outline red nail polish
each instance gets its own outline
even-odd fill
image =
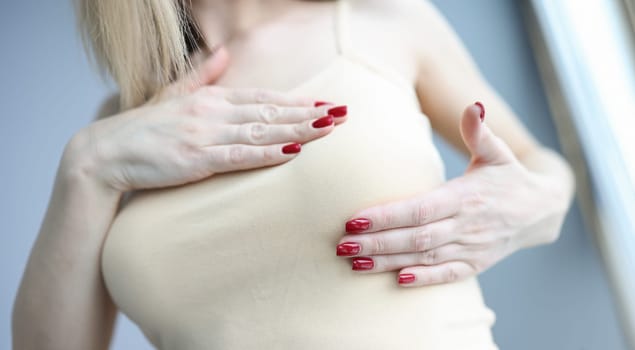
[[[481,111],[480,112],[480,116],[481,122],[483,122],[485,118],[485,110],[484,105],[480,102],[476,101],[478,102],[475,102],[475,105],[479,107]]]
[[[352,270],[356,271],[365,270],[369,270],[373,268],[374,266],[374,262],[371,258],[365,257],[357,257],[359,258],[354,258],[352,261]]]
[[[299,153],[301,150],[301,144],[299,143],[294,143],[286,145],[282,148],[282,152],[285,154],[290,154]]]
[[[364,218],[358,218],[350,220],[346,223],[346,232],[349,233],[360,233],[370,228],[371,224],[371,220]]]
[[[399,274],[398,281],[399,284],[407,284],[411,283],[415,281],[415,275],[413,274],[406,273],[404,274]]]
[[[317,101],[314,103],[314,107],[319,107],[325,105],[333,105],[333,103],[325,101]]]
[[[361,247],[358,243],[350,242],[344,242],[346,243],[342,243],[337,246],[337,256],[352,256],[357,254],[361,251]]]
[[[334,122],[333,117],[332,115],[328,115],[323,117],[322,117],[313,122],[312,126],[315,128],[321,128],[329,126],[333,124]]]
[[[343,105],[345,106],[340,106],[334,107],[328,110],[328,112],[329,114],[334,116],[335,117],[342,117],[347,115],[347,106]]]

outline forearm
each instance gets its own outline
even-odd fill
[[[116,311],[103,285],[100,269],[100,254],[102,243],[115,213],[120,194],[97,184],[85,170],[66,152],[57,174],[48,209],[26,267],[13,310],[13,340],[15,349],[103,349],[108,347],[114,322]]]
[[[575,180],[571,169],[568,163],[557,153],[547,148],[541,147],[538,147],[519,158],[522,164],[530,171],[543,177],[553,185],[554,193],[560,199],[559,204],[568,207],[573,196],[575,185]]]
[[[556,231],[551,230],[545,231],[541,230],[542,227],[553,227],[552,221],[558,220],[555,226],[560,227],[562,223],[563,217],[570,205],[574,193],[575,185],[575,180],[571,168],[563,158],[553,151],[542,147],[536,147],[519,158],[520,162],[534,175],[535,190],[542,192],[541,203],[535,203],[546,210],[547,216],[544,217],[533,226],[529,226],[525,235],[520,235],[521,239],[519,243],[523,248],[552,242],[558,238],[559,234],[559,229]],[[551,222],[551,224],[544,225],[542,224]]]

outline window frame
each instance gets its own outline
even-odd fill
[[[627,98],[635,99],[635,3],[631,0],[525,0],[524,5],[528,29],[545,89],[564,152],[572,164],[576,173],[578,198],[587,223],[592,229],[611,282],[624,332],[631,346],[635,348],[635,270],[635,148],[635,135],[625,140],[626,133],[617,126],[628,118],[635,120],[635,101],[631,104]],[[607,68],[600,63],[612,61],[610,68],[623,73],[620,80],[611,85]],[[580,36],[593,28],[598,35]],[[588,16],[593,13],[593,22]]]

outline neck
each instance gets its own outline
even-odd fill
[[[194,18],[197,22],[204,38],[211,47],[227,42],[233,38],[239,36],[244,35],[256,27],[288,11],[291,5],[298,2],[294,0],[192,0],[192,13]]]

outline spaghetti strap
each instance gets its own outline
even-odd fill
[[[337,47],[337,51],[339,55],[345,56],[350,53],[351,49],[352,49],[351,44],[349,24],[349,19],[350,5],[348,1],[344,0],[338,0],[336,5],[335,24],[335,31]]]
[[[409,82],[400,74],[395,70],[387,66],[380,64],[370,57],[356,51],[352,42],[350,17],[351,13],[351,4],[349,0],[337,0],[335,12],[335,34],[336,48],[338,55],[354,63],[362,66],[389,81],[405,88],[414,93],[412,84]]]

